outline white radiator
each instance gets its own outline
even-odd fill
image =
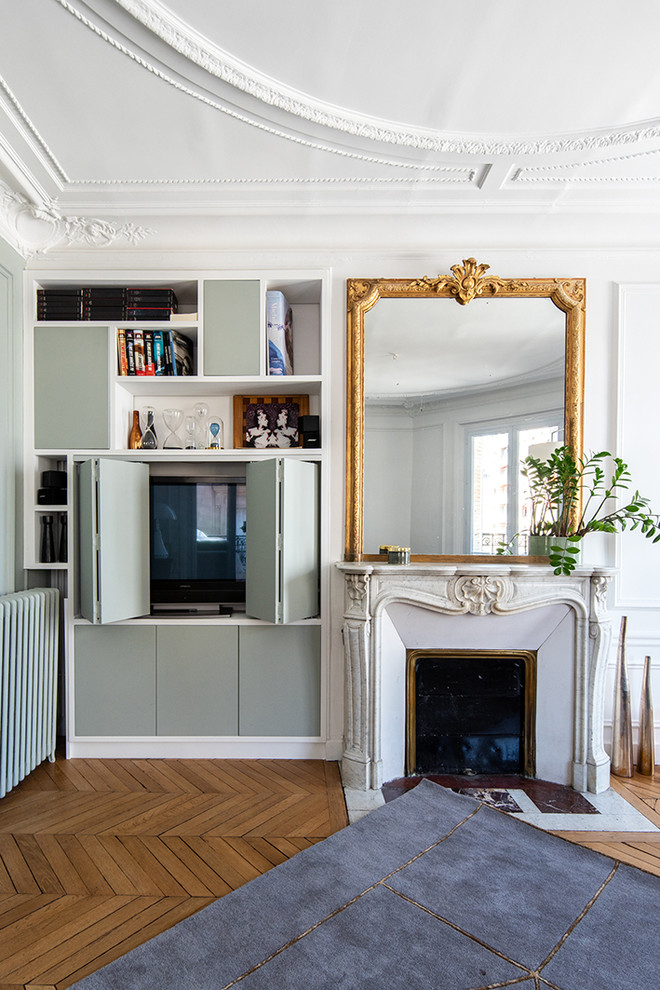
[[[59,590],[48,588],[14,593],[0,597],[0,799],[48,756],[51,761],[55,759],[58,639],[59,629]]]

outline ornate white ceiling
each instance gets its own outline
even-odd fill
[[[660,6],[653,0],[639,0],[625,8],[613,0],[558,0],[542,7],[527,0],[473,0],[468,9],[444,0],[421,0],[409,6],[397,0],[335,0],[331,5],[299,0],[240,0],[5,0],[0,65],[0,204],[2,228],[16,244],[143,242],[151,229],[144,220],[169,214],[213,216],[222,214],[476,210],[656,211],[660,203]]]

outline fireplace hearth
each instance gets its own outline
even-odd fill
[[[404,777],[407,772],[420,772],[416,754],[413,768],[407,757],[407,657],[412,650],[458,656],[491,652],[512,656],[521,651],[537,657],[533,677],[526,666],[524,728],[510,731],[510,714],[518,703],[502,702],[503,728],[497,742],[483,738],[489,733],[469,727],[456,739],[433,739],[431,763],[441,749],[458,763],[457,753],[469,754],[460,773],[474,770],[473,757],[499,748],[504,765],[515,763],[515,735],[524,754],[521,766],[513,772],[572,787],[581,792],[601,793],[609,788],[609,759],[603,744],[604,685],[612,625],[605,605],[612,568],[578,567],[571,576],[556,576],[548,565],[470,563],[392,565],[367,561],[339,563],[346,584],[343,635],[345,659],[345,722],[342,776],[347,789],[379,790],[384,781]],[[432,714],[430,719],[446,727],[451,720],[451,705],[448,714]],[[469,705],[474,707],[481,692],[474,690]],[[465,711],[469,702],[465,696],[460,707]],[[425,738],[420,746],[427,761]]]

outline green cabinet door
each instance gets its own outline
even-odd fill
[[[244,736],[316,736],[320,735],[321,633],[320,626],[280,626],[267,627],[257,626],[241,626],[239,633],[239,735]]]
[[[238,628],[234,626],[159,626],[157,634],[157,734],[161,736],[212,736],[223,735],[234,736],[238,734]]]
[[[247,464],[247,523],[246,612],[249,616],[276,623],[286,623],[317,616],[319,611],[319,484],[318,463],[274,458]]]
[[[141,463],[117,461],[101,457],[81,462],[79,471],[78,532],[80,587],[80,610],[83,617],[94,623],[110,623],[148,614],[150,609],[149,538],[149,465]]]
[[[75,736],[154,736],[156,729],[155,706],[156,638],[154,626],[75,626]]]
[[[262,374],[265,361],[261,341],[266,338],[261,334],[260,284],[258,280],[231,280],[209,280],[204,282],[203,324],[204,329],[203,362],[203,374],[209,376],[254,376]]]
[[[37,326],[34,331],[34,441],[36,449],[107,449],[109,445],[109,402],[108,331],[106,327],[86,326],[61,327]]]

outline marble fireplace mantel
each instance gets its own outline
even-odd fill
[[[402,734],[401,714],[405,704],[401,655],[421,635],[440,640],[424,644],[439,649],[447,639],[478,649],[487,641],[527,637],[527,648],[542,647],[541,675],[537,689],[537,744],[541,749],[537,763],[537,776],[572,785],[576,790],[598,793],[608,789],[610,761],[603,744],[604,681],[612,628],[605,603],[613,568],[578,567],[570,577],[556,576],[548,565],[464,564],[413,564],[402,566],[376,562],[338,563],[346,584],[343,632],[345,659],[345,729],[342,774],[345,786],[364,791],[381,788],[384,780],[403,775],[400,738]]]

